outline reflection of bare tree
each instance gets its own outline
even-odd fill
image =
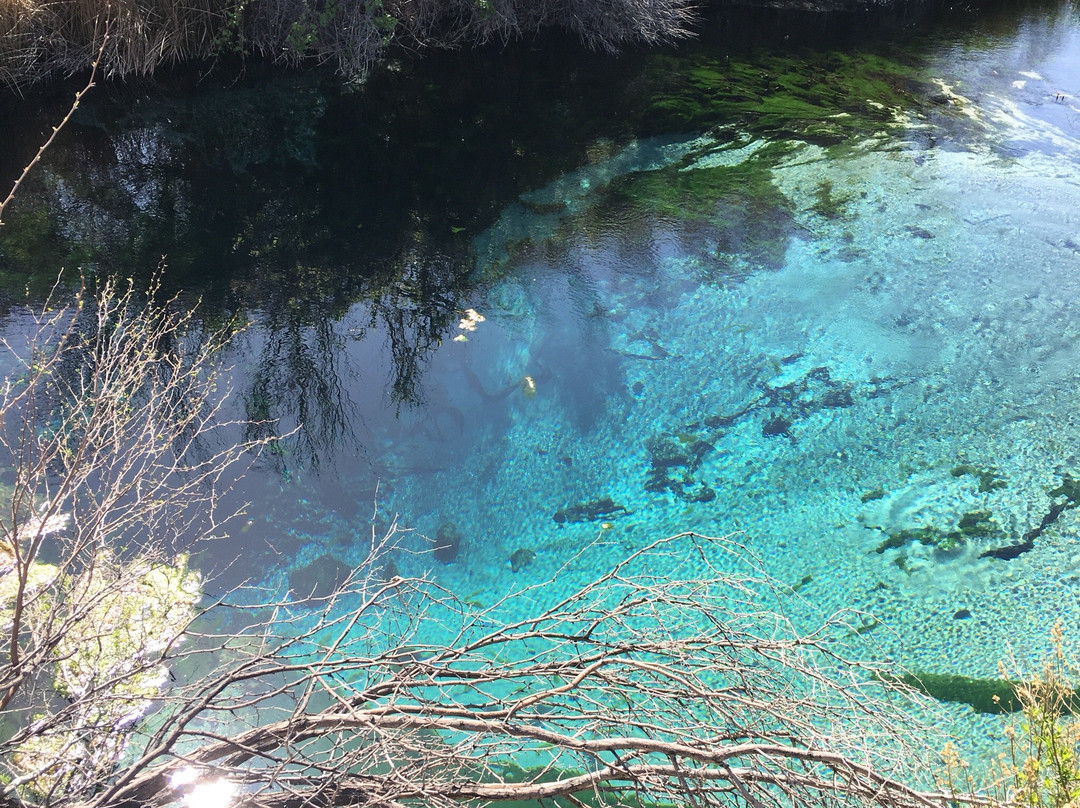
[[[274,454],[282,471],[289,469],[288,454],[296,465],[317,469],[328,454],[341,445],[355,441],[353,406],[342,382],[342,339],[330,319],[319,319],[307,326],[290,316],[285,322],[277,323],[273,319],[265,325],[265,343],[244,398],[248,421],[246,438],[250,440],[280,435],[299,426]]]
[[[424,364],[441,343],[459,312],[460,280],[456,263],[446,258],[430,261],[420,261],[413,258],[406,262],[386,293],[371,303],[370,328],[384,331],[392,362],[389,389],[390,401],[398,406],[423,403],[421,383]]]
[[[328,301],[315,295],[305,300],[302,289],[294,287],[295,297],[269,310],[285,314],[270,314],[261,325],[263,340],[258,358],[244,394],[249,439],[281,436],[295,428],[295,434],[278,442],[278,466],[283,472],[291,467],[318,468],[342,447],[359,448],[356,430],[363,417],[349,393],[348,374],[358,371],[346,364],[345,337],[339,327],[348,307],[347,301]],[[427,360],[440,345],[459,314],[463,262],[442,258],[434,261],[413,259],[401,262],[387,278],[371,279],[366,288],[352,291],[365,309],[364,327],[349,330],[353,339],[385,339],[389,374],[385,384],[388,401],[399,407],[423,403],[422,376]]]

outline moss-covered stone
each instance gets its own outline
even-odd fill
[[[955,529],[947,530],[929,524],[918,528],[908,528],[891,534],[877,546],[876,553],[881,554],[890,549],[900,549],[912,542],[932,547],[942,552],[949,552],[962,546],[968,539],[979,538],[996,538],[1004,535],[1000,527],[993,519],[990,510],[980,510],[963,513]]]
[[[826,219],[834,220],[847,217],[847,206],[852,200],[852,196],[848,194],[839,194],[835,191],[833,183],[830,179],[825,179],[820,182],[815,190],[813,203],[810,210]]]
[[[885,495],[885,490],[879,487],[863,494],[860,498],[861,502],[865,503],[883,498]]]
[[[645,440],[650,463],[644,489],[654,493],[668,492],[687,502],[709,502],[716,498],[716,491],[696,478],[695,473],[706,455],[716,448],[705,436],[709,436],[709,429],[701,423],[693,423],[676,433],[662,433]]]
[[[871,616],[868,616],[852,630],[858,635],[863,635],[871,632],[883,624],[878,619]]]
[[[889,534],[887,538],[879,544],[875,551],[879,554],[883,554],[886,550],[902,548],[909,543],[915,542],[927,546],[939,546],[947,536],[941,530],[932,526],[925,526],[920,528],[910,529],[904,529],[898,532]]]
[[[461,550],[462,536],[455,524],[450,521],[441,525],[437,530],[432,549],[432,554],[435,559],[445,564],[450,564],[456,560]]]
[[[162,652],[176,642],[194,619],[201,592],[201,576],[188,567],[186,555],[168,564],[144,560],[122,561],[103,550],[87,571],[77,576],[56,575],[49,582],[51,596],[35,598],[24,616],[32,634],[45,638],[60,620],[66,626],[51,652],[54,660],[52,686],[71,706],[58,716],[47,732],[33,734],[16,749],[11,759],[28,779],[26,788],[33,794],[55,796],[66,791],[78,793],[113,770],[131,736],[116,729],[129,726],[143,716],[169,676],[167,669],[159,662]],[[55,567],[39,571],[47,577],[55,574]],[[79,593],[75,599],[58,596]]]
[[[803,576],[797,583],[787,588],[788,592],[793,594],[798,592],[804,588],[807,585],[813,581],[813,575],[808,573]]]
[[[512,572],[516,573],[528,566],[537,558],[536,552],[528,548],[519,548],[512,553],[509,560]]]
[[[691,433],[683,431],[675,435],[664,433],[646,439],[646,450],[649,456],[651,466],[658,469],[685,468],[692,471],[698,468],[703,458],[715,448],[710,442],[696,437]]]
[[[1068,508],[1075,507],[1080,503],[1080,480],[1074,479],[1070,474],[1062,474],[1062,481],[1060,485],[1050,490],[1047,494],[1052,498],[1064,498]]]
[[[991,512],[987,510],[966,512],[961,518],[958,524],[959,531],[966,537],[986,537],[1000,535],[1000,529],[991,517]]]
[[[791,437],[790,428],[794,422],[790,419],[778,414],[775,414],[764,421],[761,431],[763,436],[768,437],[784,436]]]
[[[782,385],[766,385],[762,388],[764,396],[762,404],[785,411],[782,416],[792,422],[808,417],[824,410],[852,407],[855,403],[857,394],[862,398],[874,398],[881,394],[881,389],[892,389],[885,380],[876,380],[858,390],[853,383],[834,378],[828,367],[820,366],[810,370],[800,378]]]
[[[887,539],[878,544],[876,552],[880,554],[888,550],[899,550],[909,543],[918,543],[945,552],[958,549],[967,539],[999,538],[1005,534],[990,511],[969,511],[961,515],[956,527],[948,531],[934,525],[926,525],[914,528],[905,528],[889,535]]]

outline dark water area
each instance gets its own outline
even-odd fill
[[[577,42],[552,34],[537,40],[395,61],[360,90],[342,87],[336,77],[322,72],[259,76],[176,73],[151,86],[99,83],[49,156],[47,165],[68,181],[80,207],[50,212],[57,220],[11,236],[0,260],[4,273],[35,274],[41,266],[92,266],[101,272],[150,272],[165,255],[176,286],[228,300],[227,288],[258,271],[300,263],[355,277],[379,276],[420,252],[461,264],[469,262],[469,238],[491,225],[505,204],[587,161],[600,143],[614,149],[634,139],[730,124],[735,115],[751,122],[759,110],[734,103],[671,110],[658,103],[666,93],[683,93],[688,79],[684,67],[703,60],[715,65],[734,58],[745,71],[758,69],[753,54],[765,54],[777,72],[811,64],[826,52],[896,50],[917,64],[919,50],[954,37],[991,36],[1018,23],[1012,5],[1002,8],[935,8],[875,14],[822,14],[736,9],[712,13],[700,23],[697,37],[667,51],[629,50],[615,57],[583,50]],[[5,98],[0,113],[5,150],[0,157],[0,180],[8,184],[66,110],[77,81],[67,88],[48,87],[26,99]],[[782,133],[788,109],[758,124]],[[19,208],[33,206],[26,192],[10,215],[12,229],[19,229]],[[769,86],[748,84],[735,92],[768,92]],[[226,305],[255,303],[249,294]]]
[[[1057,495],[1080,470],[1074,409],[1080,334],[1074,303],[1080,294],[1080,16],[1070,2],[943,5],[875,14],[816,14],[728,9],[703,18],[698,37],[673,48],[597,55],[555,35],[494,47],[395,60],[358,90],[325,73],[172,74],[154,85],[96,86],[33,175],[0,229],[1,332],[13,338],[27,325],[12,304],[44,296],[63,266],[67,284],[112,273],[148,280],[164,257],[166,290],[196,300],[204,323],[250,322],[228,355],[234,392],[225,415],[255,421],[248,434],[286,436],[254,465],[240,491],[249,514],[203,562],[237,561],[218,585],[251,579],[279,594],[309,564],[360,566],[372,538],[394,519],[411,530],[394,562],[404,574],[425,575],[463,598],[490,599],[542,579],[551,598],[654,538],[687,529],[739,538],[781,584],[798,585],[807,614],[862,609],[883,653],[928,671],[996,676],[997,650],[1021,640],[1036,655],[1057,616],[1080,622],[1074,503]],[[0,103],[0,178],[13,178],[69,103],[70,88],[54,88]],[[1001,732],[995,719],[956,713],[957,730],[977,746]],[[1056,519],[1025,552],[1005,561],[992,553],[1015,545],[1051,511]],[[453,537],[453,552],[434,553],[438,537]]]
[[[99,83],[48,156],[46,165],[66,187],[44,189],[37,174],[10,213],[0,270],[14,289],[59,266],[92,268],[96,272],[149,274],[165,255],[172,284],[236,310],[288,289],[297,264],[333,277],[303,302],[330,316],[364,294],[371,279],[401,273],[403,263],[437,263],[441,283],[472,269],[472,237],[489,227],[508,203],[593,158],[598,149],[617,149],[634,139],[742,123],[770,134],[786,134],[792,110],[782,107],[762,116],[755,99],[770,92],[768,70],[774,78],[846,51],[891,53],[917,68],[921,51],[956,38],[1007,36],[1032,5],[932,6],[873,14],[825,14],[739,9],[712,12],[700,22],[696,38],[667,51],[629,50],[617,56],[594,53],[555,33],[536,40],[395,61],[360,90],[343,87],[335,76],[320,72],[249,77],[223,67],[222,75],[178,72],[151,86]],[[77,82],[66,88],[54,87],[0,103],[0,180],[7,186],[65,112]],[[721,69],[736,59],[731,98],[722,103],[665,104],[665,95],[693,94],[695,63]],[[834,82],[854,66],[836,60],[812,81]],[[903,76],[893,76],[892,90],[904,96]],[[274,279],[252,289],[252,275]],[[828,87],[838,97],[853,88]],[[52,194],[51,210],[39,206]]]

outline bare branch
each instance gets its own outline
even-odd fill
[[[22,170],[10,189],[8,194],[0,203],[0,226],[4,225],[3,214],[8,205],[12,202],[18,190],[33,168],[40,160],[52,144],[59,133],[68,123],[74,115],[86,93],[94,86],[96,75],[109,39],[110,23],[108,15],[109,5],[106,4],[104,28],[97,54],[92,61],[90,67],[90,74],[85,86],[76,93],[73,102],[68,111],[58,125],[52,128],[50,135],[41,145],[31,160]]]

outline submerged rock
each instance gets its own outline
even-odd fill
[[[560,524],[569,523],[576,523],[593,521],[620,513],[631,513],[628,509],[621,505],[617,504],[608,496],[597,500],[576,504],[557,510],[553,516],[554,521]]]
[[[320,599],[330,597],[342,587],[350,578],[353,571],[351,567],[331,554],[324,554],[305,566],[292,570],[288,576],[289,588],[292,593],[301,599]]]
[[[716,498],[716,494],[715,490],[701,482],[698,486],[686,492],[683,498],[688,502],[708,502],[712,501]]]
[[[653,492],[669,491],[677,497],[689,501],[710,501],[716,494],[706,486],[695,479],[694,474],[706,455],[715,450],[715,446],[702,436],[709,434],[696,422],[677,434],[664,433],[650,437],[646,442],[646,448],[651,462],[644,489]]]
[[[449,564],[456,560],[460,550],[461,534],[453,523],[448,522],[440,526],[437,530],[432,552],[434,558],[444,564]]]
[[[682,432],[677,435],[663,434],[651,437],[645,442],[652,469],[665,469],[677,467],[683,467],[693,471],[700,465],[704,457],[716,448],[707,440],[697,438],[693,433]]]
[[[512,572],[516,573],[533,562],[536,559],[537,555],[533,550],[525,548],[519,548],[512,553],[509,560]]]
[[[908,225],[903,229],[913,236],[922,239],[927,240],[935,238],[935,235],[931,232],[924,228],[912,225]]]
[[[778,436],[782,435],[791,438],[790,428],[793,422],[789,419],[779,415],[775,415],[765,421],[762,427],[762,435],[768,437]]]

